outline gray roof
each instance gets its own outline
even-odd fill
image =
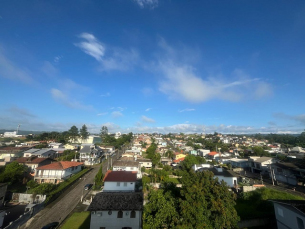
[[[88,211],[93,211],[114,210],[143,210],[143,196],[142,192],[100,192],[102,193],[97,193],[93,200],[88,209]]]
[[[254,159],[254,162],[260,162],[260,163],[273,159],[270,157],[261,157],[257,159]]]
[[[43,148],[45,149],[41,149],[32,153],[34,155],[41,155],[48,152],[53,151],[53,153],[57,153],[54,149],[50,148]]]
[[[282,206],[287,208],[294,212],[299,214],[302,213],[303,213],[304,216],[305,210],[305,200],[274,200],[273,201],[272,199],[268,201],[271,201],[278,204],[282,205]]]
[[[33,149],[26,150],[24,153],[33,153],[40,150],[40,149],[33,148]]]

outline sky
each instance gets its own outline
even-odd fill
[[[107,126],[110,133],[120,132],[125,133],[212,133],[217,132],[231,134],[274,133],[301,133],[305,127],[305,2],[301,0],[290,1],[286,0],[212,0],[73,0],[59,1],[31,0],[27,1],[11,0],[1,0],[0,8],[0,129],[16,129],[20,123],[20,130],[53,131],[68,131],[73,124],[80,128],[85,124],[90,133],[99,133],[102,126]]]

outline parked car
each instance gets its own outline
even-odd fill
[[[86,184],[84,187],[85,190],[89,190],[93,185],[94,184]]]
[[[53,222],[51,223],[50,223],[42,227],[41,229],[53,229],[57,228],[57,227],[59,224],[59,222]]]

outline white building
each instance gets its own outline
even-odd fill
[[[70,177],[74,174],[80,172],[82,168],[83,163],[77,162],[64,161],[60,161],[39,167],[36,168],[36,173],[34,177],[34,180],[38,183],[52,183],[56,184],[61,182]]]
[[[113,171],[128,171],[137,172],[137,178],[142,178],[141,169],[139,162],[135,161],[115,161],[112,166],[113,166]]]
[[[134,192],[135,190],[135,186],[137,179],[137,173],[135,172],[121,171],[114,171],[108,170],[105,176],[104,181],[104,187],[103,191],[106,192]]]
[[[142,228],[143,194],[139,192],[99,192],[94,198],[88,209],[91,213],[90,229],[110,229],[127,228],[138,229]]]

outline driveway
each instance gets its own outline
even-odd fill
[[[93,183],[95,175],[96,175],[101,165],[97,165],[89,172],[82,177],[79,181],[74,184],[56,200],[41,211],[32,218],[25,224],[19,228],[26,229],[24,228],[37,229],[41,229],[45,225],[52,222],[57,222],[61,223],[69,214],[76,206],[81,199],[82,195],[86,195],[90,190],[85,191],[84,186],[88,183]]]

